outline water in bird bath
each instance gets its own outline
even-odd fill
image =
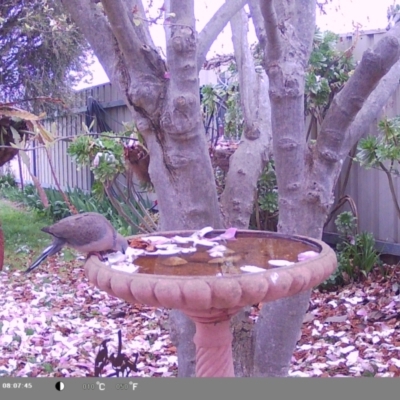
[[[300,254],[312,254],[317,255],[321,249],[314,243],[301,239],[295,239],[282,236],[271,235],[267,232],[256,233],[249,231],[236,233],[227,239],[222,235],[218,235],[215,231],[197,235],[194,240],[185,242],[183,236],[174,236],[168,237],[170,242],[162,243],[160,236],[151,241],[148,237],[129,240],[131,250],[136,252],[132,262],[136,268],[133,272],[141,274],[149,274],[183,276],[207,276],[241,274],[252,272],[258,272],[263,270],[292,264],[301,260]],[[176,240],[171,243],[171,238],[181,238]],[[112,268],[124,270],[116,265]],[[179,246],[180,251],[176,251]]]

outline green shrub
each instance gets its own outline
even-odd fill
[[[7,174],[1,175],[0,176],[0,189],[5,189],[15,187],[17,187],[17,183],[13,174],[9,172],[5,173]]]
[[[277,231],[278,213],[279,210],[278,205],[278,193],[276,176],[275,172],[274,161],[270,160],[265,167],[258,180],[257,187],[257,197],[253,212],[250,219],[250,229],[266,230],[273,231]]]
[[[62,195],[57,189],[49,188],[44,189],[49,202],[49,207],[45,208],[40,198],[34,185],[25,185],[23,190],[14,187],[0,188],[1,196],[11,201],[21,204],[40,215],[55,222],[70,215],[70,210]],[[80,189],[76,188],[72,189],[68,188],[66,194],[72,205],[76,208],[78,212],[97,212],[105,215],[119,232],[124,235],[132,235],[138,232],[128,224],[118,213],[107,197],[100,198],[92,193],[87,193]],[[135,215],[130,215],[128,206],[121,204],[121,206],[124,210],[138,224],[138,220]],[[151,208],[150,201],[144,200],[144,207]]]
[[[335,222],[339,235],[339,241],[336,248],[338,263],[338,269],[320,286],[323,288],[328,288],[332,286],[338,286],[362,279],[368,276],[375,266],[380,264],[380,260],[379,255],[375,249],[375,240],[372,234],[368,232],[357,233],[356,217],[350,212],[346,211],[338,215]]]

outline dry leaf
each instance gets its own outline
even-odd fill
[[[142,239],[138,238],[128,239],[128,243],[131,248],[146,250],[146,251],[151,252],[156,251],[156,247],[152,244]]]
[[[339,323],[341,322],[345,322],[348,318],[347,313],[346,315],[334,316],[333,316],[326,318],[325,322],[335,322]]]
[[[369,319],[367,320],[374,320],[376,321],[384,317],[384,315],[381,311],[377,310],[376,310],[369,313],[367,318]]]
[[[242,257],[239,255],[233,255],[235,256],[223,257],[218,257],[208,261],[208,263],[213,264],[220,264],[227,263],[231,262],[231,263],[239,261]]]
[[[165,259],[162,259],[160,262],[164,265],[171,266],[175,266],[187,264],[188,262],[182,258],[176,256],[172,256]]]

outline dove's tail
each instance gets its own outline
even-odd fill
[[[65,243],[56,241],[55,243],[53,242],[50,246],[46,248],[38,258],[24,273],[26,274],[37,268],[47,257],[55,254],[59,251],[60,251],[63,246],[63,244]]]

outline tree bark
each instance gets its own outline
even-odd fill
[[[353,76],[335,100],[324,121],[315,146],[306,146],[303,119],[304,74],[315,24],[315,1],[280,2],[279,10],[275,10],[272,1],[262,2],[250,1],[251,13],[260,12],[264,18],[253,18],[258,36],[265,53],[265,68],[270,78],[270,94],[272,110],[273,144],[279,196],[279,231],[290,234],[301,234],[320,239],[322,235],[323,226],[333,201],[333,190],[342,165],[342,158],[356,142],[368,125],[363,123],[363,118],[368,114],[368,124],[374,119],[389,97],[388,85],[396,79],[398,71],[394,69],[386,83],[378,83],[398,58],[397,31],[390,32],[385,40],[378,43],[373,51],[367,51]],[[308,305],[310,292],[263,305],[256,325],[255,350],[255,374],[262,376],[286,376],[303,318]],[[371,95],[375,88],[380,86],[379,91]],[[355,116],[365,106],[359,118]]]
[[[268,93],[268,78],[264,71],[260,74],[256,72],[252,55],[247,40],[248,18],[243,8],[231,19],[232,37],[236,62],[239,74],[239,85],[241,104],[244,117],[244,131],[239,146],[229,161],[229,168],[226,178],[225,187],[220,200],[226,226],[232,226],[242,229],[247,229],[253,209],[254,199],[258,179],[269,158],[271,135],[271,111]]]

